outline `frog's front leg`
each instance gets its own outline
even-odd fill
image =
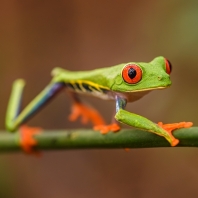
[[[121,129],[117,121],[118,120],[114,118],[113,122],[111,124],[107,125],[102,125],[95,127],[94,126],[94,130],[98,130],[103,134],[105,134],[109,132],[110,131],[114,132],[118,132]],[[122,98],[123,99],[119,98],[121,97],[115,96],[116,104],[116,112],[120,111],[118,110],[120,109],[124,109],[127,103],[126,99]]]
[[[191,127],[192,125],[192,123],[184,122],[179,123],[169,124],[164,125],[161,123],[156,124],[149,120],[148,119],[136,114],[128,112],[123,109],[123,107],[126,102],[126,100],[118,96],[116,96],[116,112],[115,119],[120,122],[128,125],[137,128],[151,132],[163,137],[166,138],[171,145],[172,146],[176,146],[179,142],[179,140],[175,138],[172,134],[172,131],[175,129],[186,127]]]

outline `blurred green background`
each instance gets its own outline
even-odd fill
[[[85,70],[109,66],[129,61],[141,61],[150,62],[155,56],[163,55],[171,61],[173,68],[171,76],[173,84],[169,89],[161,91],[154,91],[139,101],[127,105],[127,110],[143,115],[156,122],[161,121],[165,122],[192,121],[198,126],[198,91],[197,87],[198,71],[198,0],[167,0],[134,1],[130,0],[98,1],[87,0],[83,1],[78,0],[68,1],[26,1],[2,0],[0,5],[0,93],[1,97],[0,116],[0,128],[4,128],[5,112],[13,81],[18,78],[25,78],[27,83],[24,96],[24,106],[47,85],[51,78],[50,73],[53,68],[57,66],[73,70]],[[159,149],[134,149],[129,152],[120,149],[110,150],[80,150],[43,152],[43,157],[39,159],[19,153],[7,154],[0,154],[0,197],[29,198],[36,197],[61,198],[65,197],[70,198],[76,197],[89,198],[112,197],[116,198],[125,197],[135,198],[148,197],[156,198],[161,197],[198,197],[198,159],[197,148],[161,148]],[[69,115],[71,102],[68,96],[62,93],[30,121],[29,125],[42,127],[46,129],[78,128],[83,126],[79,122],[69,123],[66,117]],[[99,110],[110,123],[114,109],[114,103],[100,100],[95,98],[81,97]]]

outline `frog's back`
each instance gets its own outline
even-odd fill
[[[111,84],[109,83],[109,79],[108,77],[111,72],[109,68],[102,68],[89,71],[71,71],[60,68],[55,68],[52,72],[53,78],[53,82],[63,82],[70,90],[78,93],[89,94],[105,99],[112,99],[111,92]]]
[[[103,99],[114,99],[116,94],[120,95],[125,98],[129,101],[134,101],[139,99],[145,95],[149,91],[139,92],[133,92],[133,86],[128,89],[130,91],[123,91],[118,89],[122,87],[121,85],[123,81],[121,73],[122,69],[125,64],[124,63],[122,64],[110,67],[97,69],[89,71],[71,71],[60,68],[56,68],[52,71],[52,75],[54,76],[52,81],[55,82],[63,82],[69,90],[79,93],[92,95]],[[114,90],[114,85],[116,85],[117,90]]]

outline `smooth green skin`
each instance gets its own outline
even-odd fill
[[[56,68],[52,71],[52,75],[54,75],[53,82],[69,82],[73,80],[86,80],[108,88],[109,90],[117,92],[125,92],[123,93],[130,92],[142,91],[147,90],[158,89],[162,87],[165,88],[171,85],[170,76],[166,73],[165,68],[165,64],[164,57],[158,57],[149,63],[144,63],[130,62],[130,63],[134,63],[140,66],[142,70],[143,74],[142,76],[142,80],[136,84],[129,84],[124,81],[122,77],[122,70],[124,66],[129,63],[126,63],[125,63],[110,67],[97,69],[90,71],[78,71],[80,72],[72,71],[68,71],[61,68]]]
[[[124,81],[122,77],[122,70],[124,66],[129,63],[116,65],[111,67],[98,69],[90,71],[71,72],[60,68],[55,68],[52,72],[53,78],[50,84],[18,115],[16,113],[21,96],[24,85],[24,81],[20,79],[15,82],[13,86],[13,90],[8,107],[6,119],[6,127],[9,131],[13,131],[17,130],[24,121],[30,111],[36,107],[46,95],[48,91],[54,84],[63,82],[64,83],[68,83],[74,81],[88,81],[98,86],[109,90],[113,96],[118,96],[125,99],[130,102],[138,99],[145,95],[148,91],[156,89],[160,89],[165,88],[171,85],[170,77],[166,72],[165,60],[164,57],[158,57],[148,63],[143,63],[129,62],[134,63],[139,66],[142,70],[142,80],[135,84],[129,84]],[[115,119],[120,122],[134,127],[148,131],[164,137],[172,144],[173,138],[168,132],[156,124],[149,120],[143,117],[136,114],[130,113],[121,108],[116,111]],[[132,98],[136,96],[138,92],[138,97],[135,99]]]

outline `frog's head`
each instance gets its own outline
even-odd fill
[[[114,82],[110,85],[112,91],[125,92],[133,92],[144,91],[148,91],[156,89],[160,89],[168,87],[171,85],[170,76],[169,77],[171,70],[171,65],[169,61],[163,57],[158,57],[148,63],[137,63],[133,62],[125,64],[118,65],[119,69],[117,68],[116,70],[122,71],[118,73],[117,74],[113,72],[114,76],[114,80],[110,82]]]

